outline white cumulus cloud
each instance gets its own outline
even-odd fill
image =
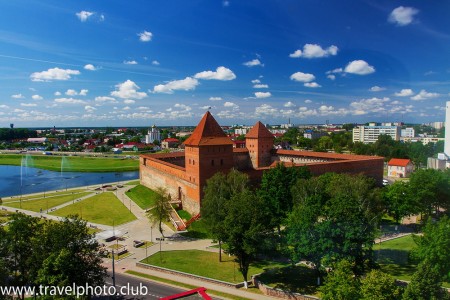
[[[229,69],[223,66],[221,66],[216,69],[216,71],[206,71],[200,72],[194,75],[194,78],[198,79],[209,80],[218,80],[227,81],[232,80],[236,78],[236,75]]]
[[[403,89],[399,92],[397,92],[396,91],[395,96],[403,97],[412,96],[414,93],[412,89]]]
[[[95,96],[95,101],[98,102],[106,102],[117,103],[117,100],[115,98],[106,96],[97,96],[96,98]]]
[[[138,92],[139,88],[136,83],[130,80],[126,80],[125,82],[117,84],[115,87],[117,87],[115,91],[111,92],[111,96],[118,97],[124,99],[129,99],[127,98],[136,99],[141,99],[147,97],[147,94],[144,92]]]
[[[351,62],[345,67],[345,72],[348,73],[360,75],[367,75],[375,72],[375,68],[374,67],[369,65],[366,61],[362,60],[355,60]]]
[[[86,105],[84,108],[87,112],[92,113],[96,110],[98,110],[94,107],[89,105]]]
[[[35,100],[41,100],[44,98],[42,96],[35,94],[36,95],[32,95],[32,99]]]
[[[270,87],[266,84],[255,84],[254,83],[253,88],[268,88]]]
[[[386,88],[377,86],[372,86],[369,90],[373,92],[378,92],[386,90]]]
[[[90,64],[86,64],[84,67],[84,69],[92,71],[98,70],[97,69],[94,65]]]
[[[248,61],[243,63],[243,65],[248,67],[261,66],[263,67],[264,66],[259,59],[254,59],[250,61]]]
[[[232,102],[225,102],[223,106],[226,107],[227,107],[231,108],[235,110],[239,109],[239,106],[236,104]]]
[[[315,80],[315,76],[313,74],[300,72],[296,72],[290,76],[290,79],[295,81],[302,82],[307,83],[305,82],[310,82],[314,80]]]
[[[81,100],[72,98],[58,98],[53,100],[57,103],[72,104],[86,104],[86,101]]]
[[[298,49],[293,53],[289,55],[292,58],[298,58],[302,57],[307,58],[318,58],[337,55],[338,50],[337,46],[333,45],[325,49],[323,49],[320,45],[314,44],[306,44],[303,46],[303,50]]]
[[[153,92],[156,93],[164,93],[171,94],[176,90],[186,90],[184,91],[194,90],[199,83],[197,79],[191,77],[187,77],[184,79],[171,81],[165,84],[161,84],[154,86]]]
[[[81,20],[79,21],[83,22],[87,21],[89,17],[93,16],[95,14],[94,12],[86,11],[81,11],[77,13],[76,12],[76,16]]]
[[[304,83],[305,88],[306,87],[313,88],[318,88],[322,86],[315,82],[306,82],[308,83]]]
[[[21,99],[26,98],[20,93],[18,94],[11,95],[12,98],[17,99]]]
[[[34,103],[20,103],[21,106],[26,107],[35,107],[38,105]]]
[[[256,98],[267,98],[272,96],[270,92],[255,92],[254,94]]]
[[[160,65],[159,61],[155,60],[154,59],[151,63],[153,64],[151,65]]]
[[[128,60],[128,61],[126,60],[122,62],[127,65],[137,65],[138,63],[137,61],[133,60]]]
[[[418,101],[424,100],[432,98],[435,98],[441,96],[437,93],[428,92],[425,90],[421,90],[418,94],[410,98],[411,100]]]
[[[397,24],[399,26],[405,26],[411,24],[414,20],[414,16],[419,13],[419,10],[415,8],[411,7],[408,7],[400,6],[396,8],[390,13],[388,20],[389,22]]]
[[[69,80],[71,77],[71,75],[79,75],[80,71],[76,70],[66,69],[61,69],[57,67],[55,68],[49,69],[46,71],[39,72],[35,72],[30,75],[31,80],[34,81],[43,81],[62,80]]]
[[[153,34],[151,32],[147,31],[144,31],[137,34],[139,36],[139,40],[142,42],[147,42],[151,41]]]
[[[125,101],[124,99],[124,104],[134,104],[137,102],[134,100],[130,99],[126,99]]]
[[[209,100],[212,101],[219,101],[223,100],[222,97],[210,97]]]
[[[295,107],[296,106],[293,102],[289,101],[283,105],[285,106],[283,107]]]

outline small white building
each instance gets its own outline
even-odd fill
[[[401,137],[407,137],[411,138],[415,137],[415,132],[414,128],[410,127],[403,129],[401,129]]]
[[[407,177],[413,172],[414,167],[410,159],[402,159],[392,158],[388,163],[388,177],[398,177],[402,178]]]

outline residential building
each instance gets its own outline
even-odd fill
[[[178,139],[174,138],[165,138],[161,143],[161,147],[162,149],[177,148],[179,146],[180,142]]]
[[[312,139],[317,139],[323,136],[327,136],[329,134],[326,132],[318,131],[314,131],[309,129],[305,131],[303,135],[305,137],[303,138]]]
[[[152,189],[160,187],[166,188],[170,194],[172,199],[180,201],[182,208],[194,214],[198,214],[203,196],[203,192],[206,181],[218,172],[227,172],[233,168],[246,173],[252,182],[257,183],[261,179],[263,172],[272,168],[278,163],[282,163],[288,167],[294,167],[307,166],[313,175],[319,175],[329,172],[356,174],[363,174],[372,177],[381,184],[383,173],[384,158],[380,157],[290,150],[274,149],[274,136],[261,122],[257,122],[246,135],[245,148],[234,148],[234,143],[224,132],[208,110],[203,117],[191,135],[184,143],[184,152],[163,153],[155,154],[144,154],[140,156],[140,183]]]
[[[146,135],[145,142],[147,144],[151,144],[155,142],[155,141],[159,142],[161,139],[161,137],[159,129],[156,128],[156,125],[154,125],[148,130],[148,134]]]
[[[353,142],[362,142],[366,144],[371,143],[375,143],[380,135],[387,135],[391,136],[393,140],[400,141],[401,127],[399,126],[389,126],[375,125],[375,123],[370,123],[369,126],[358,126],[353,129]]]
[[[411,138],[415,137],[415,131],[413,127],[408,127],[404,129],[401,129],[401,137],[406,137]]]
[[[388,176],[391,177],[397,177],[404,178],[409,177],[409,176],[413,171],[414,167],[410,159],[402,159],[392,158],[388,163]]]

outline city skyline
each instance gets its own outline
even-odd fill
[[[323,123],[403,121],[413,123],[444,121],[445,106],[450,97],[450,58],[450,3],[370,1],[205,1],[134,1],[130,3],[122,1],[103,2],[97,1],[42,1],[38,3],[19,0],[1,3],[4,15],[0,21],[0,75],[2,86],[0,93],[0,128],[13,123],[18,127],[120,126],[177,125],[194,125],[209,108],[220,124],[252,124],[257,120],[273,124],[288,123]]]

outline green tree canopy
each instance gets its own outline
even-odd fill
[[[172,209],[170,202],[170,195],[165,188],[159,187],[156,190],[157,195],[155,199],[155,204],[153,208],[148,211],[147,215],[152,223],[158,225],[158,228],[162,236],[164,237],[162,223],[170,218],[170,213]]]
[[[346,260],[342,260],[334,264],[332,271],[328,274],[325,280],[324,285],[319,288],[321,295],[321,300],[347,300],[351,299],[353,300],[360,299],[360,282],[358,278],[353,275],[352,268],[352,264]]]
[[[361,300],[394,300],[401,299],[402,290],[396,283],[395,279],[389,275],[379,270],[374,269],[370,271],[361,281]]]

